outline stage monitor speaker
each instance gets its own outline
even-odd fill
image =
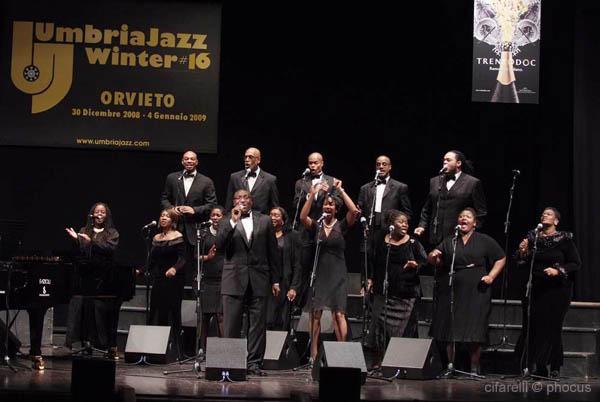
[[[5,350],[6,329],[6,325],[4,319],[0,319],[0,353],[3,357],[6,354],[10,357],[14,358],[21,347],[22,343],[13,332],[9,330],[8,343],[8,354]],[[2,315],[4,315],[5,311],[1,311]]]
[[[98,358],[82,357],[75,357],[72,362],[71,385],[71,390],[74,401],[101,401],[114,400],[115,390],[116,361]]]
[[[312,374],[312,379],[316,381],[320,380],[320,371],[322,367],[335,367],[358,368],[361,372],[361,384],[365,384],[367,372],[365,359],[361,343],[357,342],[339,342],[323,341],[316,360],[313,365]]]
[[[263,362],[263,368],[267,370],[288,370],[299,366],[299,358],[296,346],[286,331],[267,331],[266,336],[266,347]]]
[[[398,337],[392,337],[386,350],[382,364],[382,372],[385,377],[394,377],[406,379],[433,379],[441,372],[442,368],[440,358],[433,339],[402,338]]]
[[[170,363],[176,360],[176,347],[170,343],[171,326],[164,326],[130,325],[125,350],[125,362],[138,362],[144,355],[148,362],[160,364]]]
[[[221,381],[219,380],[245,381],[247,373],[247,342],[246,338],[228,338],[208,337],[206,347],[206,360],[205,379],[210,380]]]
[[[360,402],[360,396],[361,386],[362,380],[361,369],[350,367],[322,367],[320,371],[319,392],[319,402],[335,402],[339,401],[350,402]]]

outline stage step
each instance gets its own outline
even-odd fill
[[[563,327],[562,337],[564,352],[595,353],[600,354],[600,330],[593,328],[571,327]],[[498,345],[501,341],[503,330],[503,326],[499,324],[489,324],[489,345]],[[521,331],[521,325],[506,325],[506,334],[508,338],[508,342],[514,345],[517,341]],[[429,329],[432,323],[424,321],[419,321],[419,337],[424,338],[429,337]]]

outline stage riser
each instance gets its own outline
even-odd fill
[[[579,329],[563,329],[562,337],[564,352],[573,352],[600,353],[600,333],[596,330],[592,330],[583,332]],[[502,327],[498,325],[489,326],[489,345],[495,345],[500,343],[503,333]],[[520,334],[521,330],[520,326],[518,327],[506,327],[506,333],[509,343],[515,344]],[[428,337],[430,323],[424,322],[419,322],[419,336],[424,338]]]

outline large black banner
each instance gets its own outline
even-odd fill
[[[539,103],[539,46],[541,35],[541,0],[474,0],[473,52],[472,100],[480,102],[526,103]]]
[[[1,20],[0,41],[0,144],[15,145],[177,151],[190,148],[203,152],[217,152],[217,138],[221,5],[189,2],[95,2],[63,3],[59,2],[33,3],[11,0],[0,5]]]

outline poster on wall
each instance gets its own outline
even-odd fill
[[[473,47],[472,100],[478,102],[527,103],[539,103],[539,84],[541,24],[541,0],[474,0]]]
[[[179,152],[188,148],[209,154],[217,151],[221,17],[221,5],[213,3],[179,2],[39,2],[33,7],[27,2],[11,0],[0,4],[0,145],[32,146]]]

